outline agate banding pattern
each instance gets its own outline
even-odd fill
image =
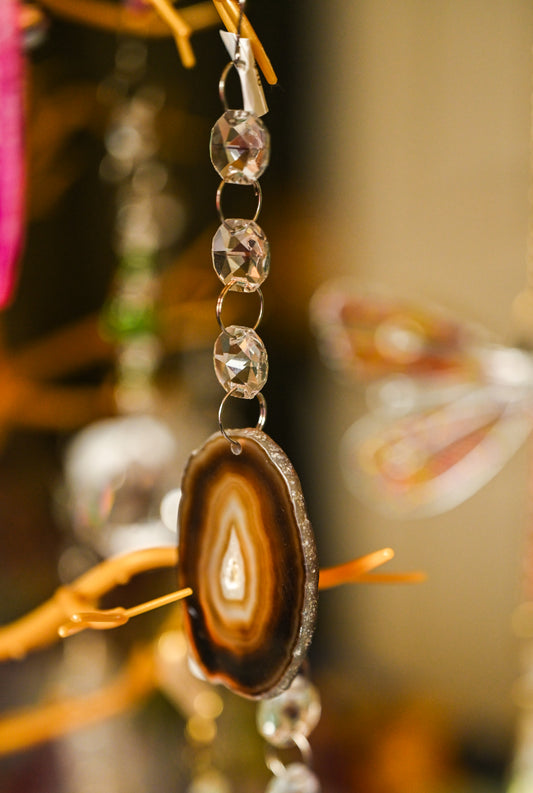
[[[195,657],[207,678],[250,698],[273,696],[287,687],[302,663],[313,632],[316,615],[318,568],[313,534],[307,515],[298,477],[284,452],[263,432],[256,430],[229,431],[242,448],[240,455],[233,454],[229,442],[219,434],[213,436],[191,456],[183,477],[179,519],[180,527],[180,586],[191,586],[193,593],[186,603],[186,627]]]

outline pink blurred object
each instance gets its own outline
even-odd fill
[[[16,277],[16,267],[22,244],[23,228],[24,166],[23,143],[23,84],[22,45],[19,24],[19,10],[17,0],[0,0],[0,308],[4,308],[9,302],[13,294]]]

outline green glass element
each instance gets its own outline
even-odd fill
[[[153,305],[131,305],[119,297],[111,299],[104,308],[102,315],[102,330],[105,337],[110,338],[117,342],[122,342],[134,336],[156,333],[157,327],[156,314]]]

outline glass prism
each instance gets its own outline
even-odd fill
[[[217,338],[214,348],[214,364],[216,376],[223,387],[228,392],[233,390],[235,396],[251,399],[263,388],[268,376],[268,359],[266,349],[260,337],[250,328],[233,325],[228,327]]]
[[[257,724],[259,732],[272,745],[278,747],[287,747],[293,744],[294,738],[302,735],[307,737],[317,725],[321,714],[321,706],[319,694],[315,686],[303,675],[297,675],[288,689],[275,697],[261,701],[257,711]]]
[[[218,229],[214,236],[212,244],[212,257],[214,269],[222,282],[227,285],[233,281],[233,290],[238,291],[251,292],[256,290],[264,281],[268,275],[270,266],[270,251],[268,241],[262,229],[254,221],[239,219],[226,219]]]
[[[225,111],[212,128],[210,142],[210,154],[212,163],[215,169],[224,181],[239,184],[250,184],[259,179],[268,165],[270,154],[270,135],[262,121],[252,113],[240,109]]]

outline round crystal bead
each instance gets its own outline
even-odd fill
[[[265,793],[320,793],[320,786],[318,778],[308,767],[301,763],[293,763],[288,765],[283,773],[271,779],[265,790]]]
[[[234,390],[235,395],[251,400],[263,387],[268,377],[268,359],[265,347],[259,336],[250,328],[232,325],[220,334],[215,343],[214,350],[214,362],[215,370],[218,380],[227,392]]]
[[[216,232],[212,244],[212,256],[214,269],[222,282],[226,285],[232,281],[235,291],[251,292],[257,289],[268,276],[270,265],[270,253],[268,241],[262,229],[254,221],[238,219],[226,219]]]
[[[321,713],[321,705],[318,691],[312,683],[302,675],[297,675],[288,689],[272,699],[260,701],[257,711],[257,724],[259,732],[272,745],[278,747],[286,747],[292,744],[294,736],[301,735],[307,737],[318,723]]]
[[[224,181],[241,184],[248,184],[260,178],[268,165],[270,154],[270,138],[269,133],[262,121],[252,113],[239,109],[237,110],[227,110],[217,121],[211,131],[210,146],[210,156],[214,167]]]

